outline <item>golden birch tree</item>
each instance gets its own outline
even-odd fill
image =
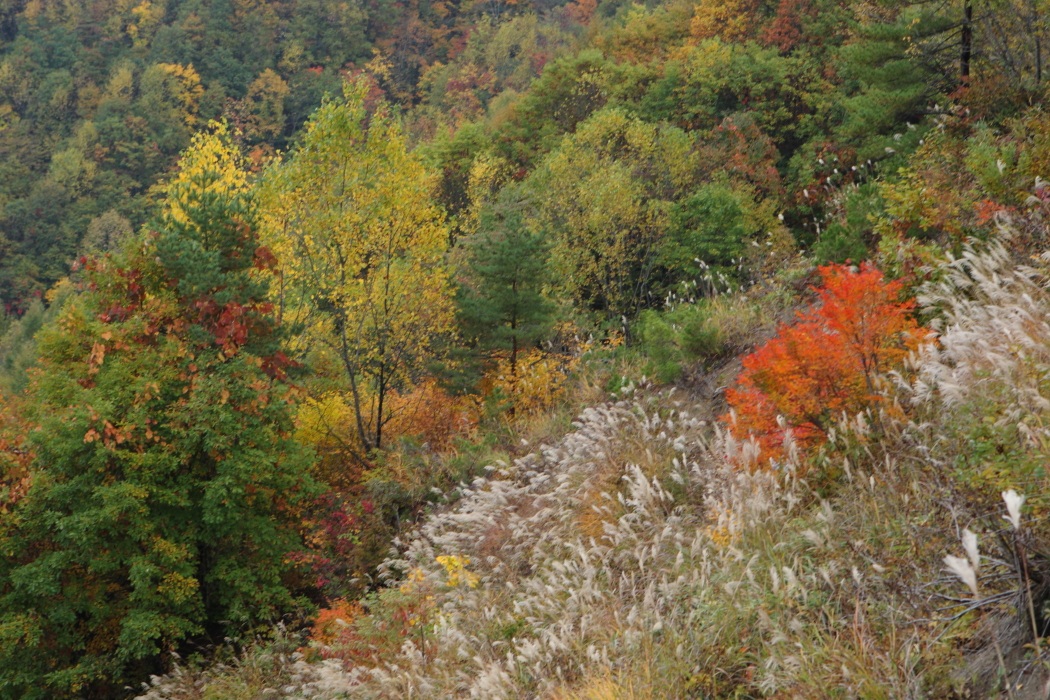
[[[409,149],[398,122],[382,103],[370,115],[366,105],[367,86],[361,81],[346,84],[343,99],[326,101],[312,116],[294,153],[266,171],[260,189],[266,241],[280,262],[279,304],[286,323],[299,329],[297,355],[322,354],[321,363],[340,368],[339,392],[350,407],[359,443],[354,449],[366,452],[383,447],[383,427],[390,419],[390,392],[404,389],[416,381],[435,352],[436,340],[453,327],[452,291],[444,259],[448,237],[442,214],[431,199],[435,179]]]

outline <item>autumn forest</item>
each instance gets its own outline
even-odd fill
[[[1038,0],[0,0],[0,698],[250,699],[255,698],[539,698],[546,699],[1047,697],[1050,679],[1050,97],[1045,69],[1050,7]]]

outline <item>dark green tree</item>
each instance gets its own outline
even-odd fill
[[[41,335],[31,417],[39,426],[30,438],[35,457],[31,490],[0,522],[0,698],[116,697],[124,686],[158,670],[164,655],[190,639],[231,633],[286,613],[297,605],[290,555],[300,548],[298,507],[314,492],[309,456],[291,438],[290,404],[295,392],[285,381],[287,362],[278,349],[279,336],[266,295],[266,271],[274,259],[256,240],[254,206],[243,187],[205,158],[199,172],[186,174],[169,191],[169,208],[150,234],[129,244],[122,255],[87,262],[85,289]],[[196,149],[225,148],[220,134],[199,138]]]
[[[884,158],[895,151],[906,152],[916,146],[921,134],[906,127],[907,123],[918,124],[938,100],[956,87],[958,79],[957,66],[958,44],[953,34],[956,22],[922,3],[896,5],[882,21],[871,21],[858,24],[855,38],[840,49],[837,67],[844,82],[842,104],[843,117],[837,136],[857,149],[860,158]]]
[[[531,167],[545,153],[555,147],[563,135],[573,132],[579,124],[606,105],[609,99],[607,87],[613,67],[598,50],[586,49],[573,56],[550,62],[525,95],[510,108],[505,115],[497,117],[498,131],[493,133],[494,149],[496,154],[521,167]]]
[[[497,354],[508,353],[511,374],[517,376],[519,352],[534,345],[546,335],[553,323],[554,305],[544,292],[547,279],[548,245],[542,233],[530,231],[524,224],[518,211],[489,211],[482,215],[481,230],[469,244],[468,282],[460,287],[459,298],[460,320],[463,333],[474,346],[483,363],[491,362]]]

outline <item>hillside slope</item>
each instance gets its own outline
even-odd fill
[[[181,671],[155,680],[142,698],[250,697],[383,698],[510,698],[863,697],[1042,697],[1046,663],[1040,641],[1047,590],[1045,464],[1048,448],[1050,301],[1047,255],[1033,261],[1022,240],[1005,228],[999,238],[943,265],[940,284],[927,286],[923,307],[942,318],[940,342],[914,357],[912,381],[900,377],[885,389],[891,401],[883,411],[844,420],[818,455],[802,456],[790,446],[774,471],[762,467],[754,442],[735,442],[715,421],[711,401],[674,390],[626,388],[618,399],[582,411],[569,434],[477,479],[453,507],[431,515],[384,565],[389,584],[360,603],[323,612],[309,644],[293,654],[290,638],[256,648],[235,662],[203,672]],[[994,492],[997,463],[1027,486],[1027,501],[1020,512]],[[968,567],[944,558],[965,551],[978,573],[972,594],[953,572]],[[1016,435],[1009,465],[988,457]]]
[[[1046,460],[1050,449],[1050,271],[1050,117],[1043,66],[1049,14],[1039,2],[1005,0],[972,15],[973,4],[850,0],[470,0],[95,0],[91,2],[0,1],[0,698],[125,698],[157,673],[149,696],[226,698],[305,695],[365,697],[979,697],[1041,690],[1050,606],[1050,534]]]

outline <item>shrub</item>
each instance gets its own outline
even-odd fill
[[[394,392],[390,398],[390,410],[391,420],[386,431],[395,439],[406,437],[417,437],[434,451],[446,451],[451,449],[454,440],[458,437],[471,434],[477,425],[477,410],[471,397],[453,396],[441,388],[433,378],[427,378],[407,392]]]
[[[713,324],[707,314],[699,313],[693,313],[687,315],[682,321],[679,332],[679,345],[688,359],[697,359],[710,358],[720,355],[724,349],[722,335],[719,328]]]
[[[641,352],[647,359],[644,373],[662,383],[674,382],[680,378],[688,365],[699,362],[705,364],[726,354],[726,349],[721,328],[714,322],[708,309],[709,301],[703,300],[696,303],[685,303],[666,311],[660,312],[649,310],[641,314],[632,332]]]
[[[564,355],[532,349],[517,357],[516,368],[512,370],[509,357],[498,357],[495,366],[482,380],[481,387],[486,396],[505,397],[513,415],[536,415],[551,408],[565,393],[569,374],[577,363],[578,357]]]
[[[638,340],[642,351],[648,359],[646,372],[662,383],[674,382],[681,374],[680,352],[676,346],[676,332],[663,314],[650,310],[640,314],[635,330],[635,336]]]
[[[833,265],[819,268],[825,284],[816,291],[820,303],[798,314],[795,323],[782,326],[775,337],[743,360],[744,369],[735,388],[726,392],[734,420],[724,416],[737,436],[754,435],[768,455],[779,458],[788,431],[801,446],[823,442],[831,425],[842,413],[855,414],[879,403],[878,377],[884,372],[900,368],[907,353],[917,348],[930,334],[911,317],[914,301],[900,301],[901,281],[887,282],[879,270],[868,264],[855,271],[845,266]]]

